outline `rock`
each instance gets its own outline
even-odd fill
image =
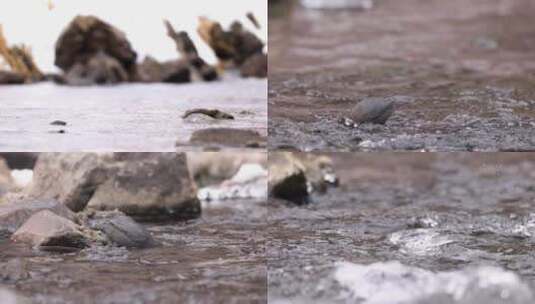
[[[11,239],[16,242],[21,242],[26,243],[45,251],[53,251],[78,248],[79,249],[86,247],[88,242],[82,231],[81,227],[73,222],[54,213],[48,210],[43,210],[33,215],[12,235]]]
[[[55,58],[55,64],[65,72],[86,80],[95,77],[100,81],[95,83],[114,83],[118,81],[134,80],[137,76],[136,67],[136,62],[137,54],[132,48],[124,33],[123,33],[116,28],[97,18],[92,16],[77,16],[67,27],[60,36],[56,43]],[[101,77],[110,77],[110,79],[104,79]],[[83,77],[85,74],[92,76]]]
[[[184,153],[116,153],[114,157],[113,172],[104,183],[100,184],[89,202],[88,207],[98,210],[113,210],[117,209],[129,215],[141,218],[151,218],[170,217],[176,219],[189,219],[198,217],[201,211],[199,202],[196,196],[196,188],[188,171],[186,157]]]
[[[19,73],[7,71],[0,71],[0,85],[5,84],[21,84],[25,83],[26,79],[25,79],[24,75],[23,75]]]
[[[89,221],[89,227],[96,230],[102,231],[107,236],[108,240],[121,247],[138,248],[146,248],[154,246],[156,243],[149,232],[145,228],[123,213],[118,211],[113,211],[111,212],[97,212]]]
[[[269,167],[268,190],[269,196],[282,199],[287,200],[299,205],[307,203],[309,198],[308,182],[305,173],[305,169],[302,163],[290,153],[284,152],[277,152],[269,154]]]
[[[200,204],[196,197],[196,188],[188,171],[185,153],[125,153],[103,154],[81,153],[45,153],[40,156],[35,168],[34,179],[30,192],[31,196],[57,198],[60,202],[67,205],[71,210],[78,211],[88,208],[98,210],[113,210],[117,209],[129,215],[149,219],[169,218],[178,219],[190,219],[200,216]]]
[[[207,152],[203,153],[193,152],[188,152],[187,155],[189,171],[194,178],[196,183],[200,186],[204,186],[217,184],[234,176],[242,165],[248,163],[259,164],[267,168],[267,154],[263,152],[253,152],[241,153],[220,151],[222,152],[212,153]]]
[[[358,103],[352,110],[350,114],[350,119],[354,121],[357,125],[366,123],[381,124],[385,124],[386,122],[394,112],[394,102],[390,101],[380,98],[366,98]]]
[[[56,120],[52,122],[51,121],[50,125],[59,126],[65,126],[68,124],[64,121],[58,120]]]
[[[209,109],[197,108],[190,110],[186,111],[182,118],[185,119],[191,115],[198,114],[202,114],[211,117],[215,119],[224,119],[233,120],[234,116],[228,113],[215,109]]]
[[[12,177],[10,168],[8,166],[5,160],[1,158],[0,159],[0,197],[4,195],[15,188],[15,183]]]
[[[96,190],[96,188],[108,178],[109,170],[107,166],[108,161],[108,157],[92,153],[41,153],[39,157],[34,169],[34,173],[33,182],[30,186],[29,195],[33,197],[45,199],[55,199],[66,206],[74,212],[78,212],[84,209]]]
[[[167,29],[168,36],[174,41],[178,52],[188,65],[190,71],[193,79],[208,81],[213,81],[218,79],[219,77],[215,68],[207,64],[199,55],[196,47],[187,33],[183,31],[177,33],[169,21],[165,20],[164,22]]]
[[[16,169],[33,169],[37,159],[39,153],[16,152],[1,152],[0,157],[5,159],[9,168],[13,170]]]
[[[139,81],[146,82],[184,83],[192,82],[190,71],[187,62],[184,60],[174,60],[161,63],[148,55],[138,67]]]
[[[262,147],[266,145],[266,138],[262,136],[257,132],[253,130],[225,128],[208,128],[193,132],[189,141],[192,144],[198,145],[213,146],[236,147]]]
[[[55,200],[39,200],[27,199],[25,200],[14,200],[4,203],[0,203],[0,231],[4,230],[13,233],[29,219],[34,214],[44,210],[47,210],[72,221],[76,221],[76,215],[64,205]]]
[[[243,64],[240,69],[240,73],[242,77],[247,77],[266,78],[268,74],[268,59],[267,54],[262,53],[258,53],[249,57]]]
[[[201,16],[199,19],[199,24],[198,31],[201,37],[213,50],[219,60],[223,62],[232,62],[236,67],[240,67],[248,58],[256,54],[261,53],[264,47],[264,43],[255,35],[245,29],[241,23],[237,22],[233,23],[228,31],[223,30],[222,26],[218,23]]]
[[[85,63],[77,63],[65,74],[65,83],[69,85],[77,86],[115,84],[129,81],[129,76],[121,64],[114,58],[102,52],[99,52],[94,55]]]

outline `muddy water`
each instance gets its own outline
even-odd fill
[[[535,154],[515,153],[487,154],[483,153],[463,154],[378,153],[374,154],[335,154],[335,161],[341,180],[341,187],[313,199],[313,203],[305,207],[291,207],[277,201],[271,200],[268,216],[268,237],[266,245],[269,277],[269,296],[273,303],[374,303],[533,303],[535,292],[535,257],[533,253],[535,245]]]
[[[207,204],[201,219],[187,223],[145,224],[160,244],[157,248],[141,250],[130,250],[115,247],[93,248],[70,254],[50,254],[34,251],[23,246],[11,243],[8,239],[0,237],[0,293],[3,286],[17,292],[20,296],[29,298],[34,303],[169,303],[265,303],[267,294],[265,251],[265,220],[266,214],[265,201],[227,201],[213,207]]]
[[[372,10],[324,10],[306,9],[288,0],[270,6],[269,41],[270,45],[269,128],[271,147],[308,150],[343,151],[408,150],[447,151],[506,151],[533,150],[535,146],[535,80],[533,72],[535,68],[535,29],[531,26],[535,10],[533,0],[488,0],[462,1],[377,0]],[[349,115],[350,110],[357,102],[366,97],[378,97],[394,101],[397,110],[385,126],[364,126],[358,129],[347,128],[338,123],[339,118]]]
[[[21,86],[1,86],[0,91],[0,102],[2,110],[0,114],[0,150],[13,152],[22,151],[54,151],[58,152],[71,151],[176,151],[175,143],[179,141],[183,143],[188,141],[192,132],[199,129],[224,127],[233,128],[243,128],[255,130],[265,136],[267,132],[266,80],[242,79],[229,75],[225,80],[219,82],[176,85],[168,84],[132,84],[107,87],[74,88],[45,83]],[[236,120],[222,121],[200,116],[190,117],[185,121],[181,117],[184,112],[193,108],[214,108],[231,113]],[[60,120],[67,122],[65,127],[51,126],[50,122]],[[195,147],[181,146],[180,150],[189,150]],[[61,130],[65,130],[63,134],[56,133]]]

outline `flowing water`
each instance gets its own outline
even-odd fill
[[[323,1],[303,1],[307,6],[298,5],[296,1],[279,1],[270,6],[269,38],[270,48],[269,120],[270,148],[328,151],[422,150],[429,151],[530,151],[535,149],[535,80],[533,76],[535,69],[535,29],[531,26],[535,11],[534,2],[529,0],[448,0],[375,0],[372,9],[316,9]],[[356,129],[344,127],[338,122],[340,118],[350,116],[350,110],[359,101],[369,96],[394,101],[397,110],[386,125],[366,126]]]
[[[469,303],[533,303],[535,299],[535,212],[535,154],[515,153],[486,154],[482,153],[454,153],[442,154],[400,153],[348,154],[332,154],[342,185],[323,194],[314,196],[311,204],[304,207],[293,207],[273,199],[269,203],[267,240],[266,244],[270,303],[360,303],[364,304]]]
[[[26,151],[52,151],[56,152],[77,151],[124,151],[131,152],[142,151],[176,151],[175,142],[187,143],[193,131],[206,128],[218,128],[222,127],[251,129],[267,136],[267,107],[266,103],[267,87],[267,80],[245,79],[230,76],[222,81],[209,83],[175,84],[129,84],[107,87],[68,87],[47,83],[19,86],[0,86],[0,150],[13,152]],[[194,108],[215,108],[233,115],[235,120],[214,120],[208,117],[192,116],[185,120],[181,118],[184,112]],[[53,126],[49,124],[57,120],[68,122],[66,126]],[[185,146],[179,147],[182,151],[196,148]],[[63,129],[64,133],[57,133]]]
[[[11,242],[4,236],[0,236],[0,296],[5,294],[6,298],[0,299],[3,304],[18,304],[26,302],[3,302],[15,298],[14,294],[35,303],[51,304],[72,303],[129,303],[167,304],[184,303],[265,303],[267,295],[267,281],[265,253],[265,241],[266,213],[265,200],[231,200],[213,206],[206,204],[200,219],[184,223],[144,224],[160,244],[155,248],[140,250],[111,247],[90,248],[77,253],[63,254],[39,252]]]

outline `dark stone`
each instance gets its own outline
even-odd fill
[[[350,114],[350,118],[357,124],[363,124],[367,123],[378,124],[385,124],[395,110],[394,106],[394,102],[379,98],[368,98],[359,102],[352,110]]]
[[[26,79],[25,78],[22,74],[17,73],[8,71],[0,71],[0,85],[3,84],[21,84],[25,83]]]
[[[51,121],[50,125],[61,126],[65,126],[68,124],[64,121],[58,120],[56,120],[52,122]]]
[[[154,246],[156,243],[149,232],[145,228],[123,213],[116,211],[110,212],[97,212],[89,221],[89,226],[93,229],[102,231],[110,241],[119,246],[133,248],[146,248]]]

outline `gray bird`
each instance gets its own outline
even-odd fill
[[[385,124],[390,117],[393,113],[395,109],[393,101],[386,100],[382,98],[366,98],[361,101],[352,109],[348,118],[344,117],[341,121],[344,125],[354,127],[358,127],[359,125],[368,123],[375,124]]]

